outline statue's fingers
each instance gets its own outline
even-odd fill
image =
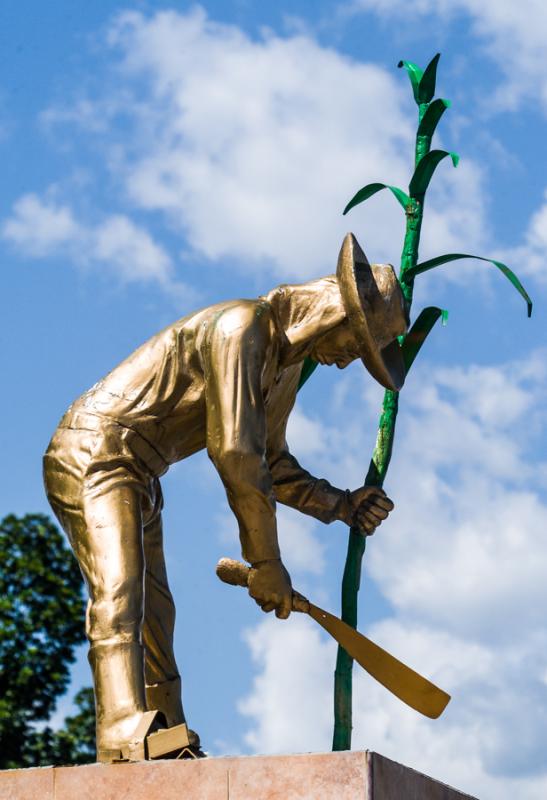
[[[373,500],[382,498],[385,496],[382,489],[368,486],[364,486],[351,493],[353,502],[358,505],[363,502],[369,500]]]
[[[382,520],[378,517],[368,508],[365,508],[360,511],[360,517],[365,520],[371,525],[375,527],[380,524]]]
[[[281,604],[277,607],[275,612],[277,618],[282,619],[287,619],[291,613],[292,605],[292,596],[283,599]]]
[[[367,507],[367,511],[373,515],[379,520],[381,521],[387,518],[389,512],[377,505],[371,505]]]
[[[390,511],[394,508],[394,504],[392,500],[388,497],[382,489],[378,488],[375,488],[369,492],[366,499],[370,502],[380,506],[384,508],[388,511]]]
[[[368,534],[370,535],[374,532],[376,527],[376,523],[370,522],[362,513],[357,515],[358,526]]]
[[[388,512],[392,511],[394,507],[394,504],[387,496],[376,496],[373,501],[376,506],[380,507]]]
[[[273,611],[276,606],[276,604],[272,602],[267,602],[265,603],[259,605],[261,605],[261,609],[266,613]]]

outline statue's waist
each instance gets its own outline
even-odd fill
[[[165,473],[169,467],[169,463],[153,444],[137,430],[114,419],[103,415],[75,410],[66,413],[59,424],[58,428],[77,432],[79,430],[103,433],[106,440],[111,439],[110,445],[113,450],[116,444],[116,436],[111,440],[112,429],[117,430],[132,453],[145,464],[152,474],[159,476]]]

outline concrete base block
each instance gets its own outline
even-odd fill
[[[48,767],[0,772],[0,800],[476,800],[433,779],[375,753],[366,751],[319,754],[211,758],[189,761],[168,760],[66,767]]]

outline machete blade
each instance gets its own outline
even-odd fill
[[[449,702],[451,696],[400,661],[366,637],[333,615],[309,602],[309,615],[327,631],[346,651],[364,669],[376,680],[397,697],[415,710],[433,719],[438,718]]]

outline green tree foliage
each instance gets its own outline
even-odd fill
[[[95,730],[95,715],[94,696],[92,688],[88,687],[80,690],[73,699],[78,710],[75,715],[65,718],[63,730],[55,731],[47,727],[40,731],[33,732],[25,747],[25,757],[34,764],[39,766],[46,765],[81,764],[94,762],[96,757]]]
[[[11,514],[0,521],[0,768],[10,768],[49,763],[82,762],[77,753],[80,740],[84,759],[90,749],[94,715],[90,690],[85,690],[76,697],[79,713],[66,721],[66,730],[54,733],[47,727],[39,731],[40,724],[48,721],[55,708],[57,700],[67,689],[76,646],[84,641],[84,606],[81,575],[74,559],[57,527],[45,515],[33,514],[19,518]]]

